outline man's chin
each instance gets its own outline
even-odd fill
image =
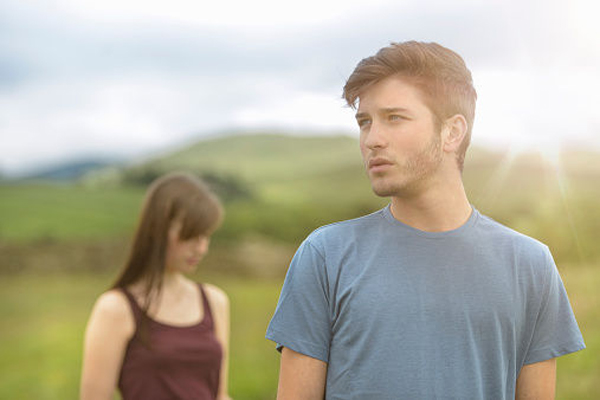
[[[377,196],[382,197],[389,197],[394,196],[397,191],[393,188],[388,186],[380,185],[372,185],[372,190]]]

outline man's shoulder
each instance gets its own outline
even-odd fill
[[[366,235],[372,235],[372,232],[385,221],[384,213],[386,209],[384,208],[363,216],[336,222],[322,226],[316,229],[304,240],[304,244],[309,245],[318,249],[344,247],[351,243],[355,243]]]
[[[516,230],[505,225],[486,215],[481,214],[477,235],[484,237],[486,236],[490,238],[499,246],[507,246],[520,252],[527,253],[534,255],[540,255],[548,253],[548,247],[543,243],[537,239]]]
[[[385,207],[372,213],[355,218],[331,223],[320,227],[314,230],[306,239],[307,242],[312,244],[333,239],[343,240],[356,235],[377,226],[384,221],[384,217]]]

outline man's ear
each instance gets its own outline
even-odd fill
[[[467,132],[468,126],[467,122],[464,116],[460,114],[456,114],[445,121],[443,126],[442,135],[444,151],[453,153],[457,152]]]

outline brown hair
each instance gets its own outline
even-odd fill
[[[441,128],[442,122],[453,115],[460,114],[464,116],[468,125],[466,134],[457,153],[457,163],[462,172],[466,150],[469,145],[474,118],[477,94],[473,86],[472,77],[462,58],[456,53],[436,43],[428,43],[412,41],[400,43],[392,43],[388,46],[381,49],[373,56],[366,58],[359,62],[355,69],[348,79],[343,89],[343,97],[349,106],[356,108],[356,103],[363,92],[376,83],[391,76],[398,76],[406,79],[422,92],[424,101],[433,114],[437,127]]]
[[[129,256],[119,277],[111,288],[123,288],[141,280],[145,280],[145,286],[143,310],[147,313],[152,300],[160,295],[163,277],[166,265],[166,254],[169,229],[174,221],[181,220],[182,226],[179,234],[181,241],[201,235],[208,235],[218,228],[221,222],[223,214],[223,209],[219,200],[200,179],[189,174],[183,173],[171,173],[156,179],[150,186],[147,192],[130,252]]]

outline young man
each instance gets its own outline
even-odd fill
[[[562,283],[547,246],[503,226],[471,208],[460,177],[473,123],[476,96],[470,73],[459,55],[435,43],[406,42],[392,45],[361,61],[344,86],[344,96],[350,106],[358,106],[356,117],[360,130],[360,149],[374,193],[391,197],[391,205],[371,215],[318,228],[303,242],[292,261],[267,335],[282,351],[278,399],[554,399],[556,357],[585,348]]]

